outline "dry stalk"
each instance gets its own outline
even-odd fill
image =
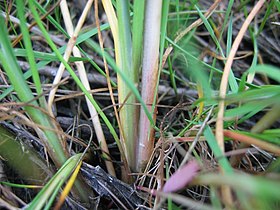
[[[67,45],[66,50],[64,54],[64,59],[67,63],[74,47],[75,46],[77,37],[80,30],[86,18],[88,12],[93,2],[93,0],[87,2],[87,4],[79,20],[75,29],[74,31],[71,19],[68,11],[68,15],[65,14],[67,14],[66,10],[68,10],[67,4],[65,0],[61,0],[60,6],[62,11],[63,18],[65,16],[64,20],[65,22],[66,28],[71,37]],[[53,82],[53,86],[54,86],[50,92],[48,102],[48,109],[51,116],[55,116],[54,115],[52,111],[52,107],[55,95],[56,92],[58,87],[56,85],[58,84],[62,77],[62,75],[65,69],[65,67],[63,63],[61,63],[58,70],[55,78]],[[71,26],[72,24],[72,31],[68,31],[71,30],[70,24]]]
[[[73,28],[73,24],[70,15],[67,3],[65,0],[62,0],[60,4],[65,25],[68,34],[72,35],[68,43],[65,54],[64,53],[64,58],[68,60],[72,52],[75,57],[81,57],[81,54],[79,50],[75,45],[78,34],[82,26],[91,7],[93,2],[93,0],[88,1],[79,20],[75,30]],[[108,157],[109,152],[108,148],[102,128],[100,122],[97,111],[96,110],[87,97],[86,98],[87,104],[98,141],[104,156],[108,160],[105,163],[108,171],[111,175],[116,176],[114,168],[109,156]],[[87,90],[90,90],[90,87],[84,65],[82,61],[78,61],[74,63],[77,67],[78,71],[81,81]],[[62,75],[64,71],[65,67],[62,63],[58,70],[57,74],[53,83],[54,85],[61,80]],[[52,113],[51,108],[57,88],[51,90],[48,103],[49,107],[49,112]]]
[[[106,74],[106,78],[109,92],[110,93],[110,97],[112,102],[114,111],[119,128],[121,139],[123,139],[123,130],[121,126],[120,120],[116,103],[115,102],[114,96],[110,79],[109,70],[108,66],[104,53],[104,44],[103,39],[100,28],[100,23],[98,13],[98,2],[99,1],[95,0],[94,9],[95,7],[95,18],[98,31],[98,34],[99,44],[103,54],[103,60]],[[124,147],[122,143],[124,142],[122,140],[120,146],[123,148],[119,148],[122,155],[122,160],[124,163],[124,168],[125,172],[122,174],[123,178],[127,180],[129,179],[128,175],[130,170],[129,169],[127,161],[125,157],[124,151],[123,149]]]

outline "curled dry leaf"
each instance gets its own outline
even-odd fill
[[[195,161],[191,161],[182,167],[171,176],[165,184],[163,188],[163,192],[172,192],[177,191],[183,188],[195,177],[198,172],[200,168],[197,162]]]

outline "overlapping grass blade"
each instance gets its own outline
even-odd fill
[[[2,16],[0,16],[0,24],[4,27],[1,27],[0,32],[0,40],[1,46],[0,55],[0,59],[5,70],[8,76],[10,81],[14,87],[14,88],[17,93],[17,95],[22,102],[27,103],[24,108],[35,123],[46,128],[43,130],[46,140],[46,145],[51,156],[53,160],[56,164],[58,166],[62,165],[66,160],[66,152],[62,145],[60,141],[60,137],[53,131],[54,128],[49,119],[48,116],[39,109],[39,105],[36,100],[34,100],[33,94],[26,82],[15,58],[10,41],[8,38],[8,35],[4,20]]]
[[[115,130],[110,122],[104,113],[98,105],[91,95],[86,89],[78,77],[67,62],[65,61],[63,57],[58,50],[53,42],[50,38],[47,31],[44,27],[37,12],[33,3],[33,0],[29,0],[29,3],[30,9],[34,17],[44,36],[50,47],[51,47],[55,54],[58,58],[65,66],[65,67],[68,71],[76,83],[93,105],[98,113],[104,121],[116,141],[118,142],[119,140],[118,136]],[[95,34],[97,33],[97,29],[95,29]]]
[[[217,143],[217,141],[210,127],[207,125],[204,131],[205,138],[207,139],[207,143],[208,143],[210,147],[218,161],[220,166],[223,170],[225,172],[228,174],[232,174],[233,173],[233,169],[230,164],[226,157],[224,156],[220,148]]]
[[[34,55],[34,58],[37,59],[47,61],[59,61],[59,59],[52,53],[41,52],[37,51],[33,51]],[[14,48],[14,53],[16,57],[26,57],[28,56],[27,51],[26,49]],[[80,57],[76,57],[72,56],[69,58],[69,62],[84,61],[86,62],[90,60],[88,58]]]
[[[54,201],[56,196],[59,191],[60,188],[63,184],[68,178],[74,170],[81,159],[81,154],[76,154],[67,160],[57,172],[51,179],[37,195],[27,207],[26,209],[31,210],[39,210],[43,208],[45,205],[47,206],[43,209],[49,209]]]
[[[30,34],[29,33],[26,24],[26,20],[24,14],[25,16],[24,9],[24,2],[19,0],[16,1],[18,8],[18,15],[21,23],[20,25],[21,31],[23,35],[24,45],[26,49],[26,52],[28,60],[32,74],[33,81],[35,85],[37,94],[40,95],[43,93],[40,79],[39,75],[38,70],[36,67],[35,57],[32,46]],[[46,108],[46,102],[44,98],[45,97],[40,97],[39,100],[41,107]]]
[[[275,180],[271,180],[267,178],[261,177],[254,177],[247,174],[240,173],[224,174],[226,175],[220,174],[215,174],[207,173],[209,174],[202,175],[198,177],[199,183],[207,185],[218,186],[225,185],[229,186],[237,192],[242,193],[243,197],[246,201],[246,204],[242,202],[243,208],[252,209],[257,206],[257,208],[264,209],[275,209],[280,200],[280,191],[278,190],[280,186],[279,182]]]
[[[208,31],[211,37],[219,50],[219,51],[223,57],[225,57],[223,51],[223,50],[218,40],[218,39],[215,34],[214,31],[211,26],[207,19],[196,5],[195,6],[196,10],[197,10],[199,15]],[[236,79],[231,69],[229,77],[229,81],[230,87],[233,92],[237,92],[238,91],[238,87]]]
[[[136,165],[136,159],[135,148],[137,144],[138,134],[138,126],[137,126],[139,118],[139,108],[136,104],[136,98],[134,94],[131,94],[131,91],[126,83],[118,73],[118,99],[120,104],[120,108],[119,112],[121,127],[123,135],[123,139],[125,147],[125,151],[128,162],[132,170],[136,170],[135,163]],[[129,76],[130,81],[134,84],[138,84],[139,69],[133,69],[132,50],[132,42],[130,22],[129,7],[129,1],[125,0],[116,1],[118,21],[118,28],[119,51],[119,55],[116,56],[119,58],[119,67],[123,74]]]
[[[87,40],[91,37],[97,34],[97,30],[98,29],[94,28],[80,35],[77,39],[77,44],[81,44],[83,42]],[[52,60],[53,59],[49,59],[46,61],[41,61],[36,64],[36,68],[38,69],[43,67],[49,64]],[[0,95],[0,100],[7,96],[7,95],[13,91],[13,86],[8,88]],[[86,58],[90,60],[89,61],[93,66],[96,69],[105,76],[107,76],[106,75],[93,60],[88,57]],[[33,75],[29,69],[25,74],[24,72],[24,78],[27,79],[31,77]],[[58,51],[61,55],[62,54],[65,52],[66,48],[66,46],[64,46],[60,48],[59,47]],[[103,30],[108,29],[109,25],[107,24],[105,24],[101,26],[101,30]],[[55,53],[52,53],[53,56],[56,57],[56,60],[59,60]],[[116,86],[114,82],[113,84],[115,86]],[[35,54],[36,56],[36,51]]]

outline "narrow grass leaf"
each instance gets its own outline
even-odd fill
[[[246,102],[257,100],[265,100],[278,96],[280,93],[280,86],[274,85],[269,85],[265,86],[262,86],[257,89],[253,89],[245,91],[240,93],[234,94],[228,94],[226,97],[226,101],[227,103]]]
[[[219,163],[219,165],[224,169],[222,170],[229,174],[233,173],[233,170],[229,162],[223,154],[212,131],[210,127],[207,125],[205,128],[204,133],[206,140],[214,154]]]
[[[223,34],[226,27],[229,21],[228,20],[229,17],[231,12],[232,12],[232,8],[234,1],[235,0],[230,0],[228,3],[226,12],[223,22],[222,28],[221,30],[219,39],[221,40],[223,38]]]
[[[272,79],[280,83],[280,69],[277,67],[271,65],[265,64],[261,64],[263,65],[256,65],[254,68],[250,69],[256,71],[254,72],[262,73],[266,75]]]
[[[249,30],[250,36],[252,40],[253,46],[253,57],[251,65],[249,69],[246,73],[248,72],[247,79],[247,83],[252,83],[255,76],[255,69],[254,71],[256,64],[257,66],[258,58],[258,54],[259,56],[258,49],[258,45],[257,41],[256,36],[253,29],[249,25]]]
[[[216,36],[215,35],[214,31],[211,26],[208,20],[207,19],[196,5],[195,6],[196,10],[197,10],[199,15],[208,31],[210,35],[220,52],[223,58],[224,56],[223,50]],[[232,92],[237,92],[238,90],[238,85],[235,77],[231,69],[230,73],[229,78],[230,89],[231,87]]]
[[[48,200],[52,197],[51,202],[53,202],[55,197],[58,192],[58,191],[63,184],[68,178],[76,167],[79,162],[80,162],[81,154],[76,154],[67,160],[54,176],[52,178],[37,195],[33,200],[28,206],[26,209],[35,210],[39,209],[38,210],[43,208]]]
[[[222,185],[228,185],[232,187],[234,189],[238,191],[243,191],[251,195],[257,196],[258,198],[262,200],[264,199],[280,201],[280,185],[279,181],[271,180],[266,177],[261,177],[251,176],[247,174],[236,173],[221,175],[223,174],[215,174],[207,173],[209,174],[202,175],[198,177],[198,179],[201,183],[201,184],[221,186]]]
[[[258,31],[256,35],[256,37],[260,35],[259,34],[263,31],[264,27],[273,11],[272,10],[275,3],[275,0],[274,0],[270,1],[270,2],[266,10],[266,12],[263,18],[262,19],[261,23],[258,29]]]
[[[22,188],[35,189],[42,188],[42,186],[34,185],[19,184],[7,182],[1,181],[0,184],[3,185],[4,185],[17,188]]]
[[[238,117],[240,117],[248,113],[254,112],[252,113],[256,114],[258,112],[262,111],[264,108],[272,104],[273,102],[274,101],[270,102],[270,103],[264,100],[265,101],[255,101],[240,105],[239,107],[226,110],[225,115],[225,117],[233,118]],[[277,101],[277,98],[276,99]]]
[[[14,87],[20,100],[23,102],[28,102],[30,106],[25,106],[24,108],[28,113],[33,120],[35,122],[42,126],[47,128],[50,130],[44,130],[44,133],[47,139],[46,146],[48,146],[48,152],[50,153],[53,160],[57,165],[62,165],[66,160],[65,151],[60,142],[60,140],[55,132],[52,131],[53,127],[48,119],[47,115],[43,114],[40,110],[34,107],[39,107],[38,103],[34,99],[33,94],[26,81],[19,66],[13,53],[12,47],[9,39],[8,38],[8,34],[3,17],[0,15],[0,25],[4,26],[0,28],[0,46],[1,44],[0,53],[0,59],[5,70],[8,76],[10,81]]]
[[[55,54],[51,53],[42,52],[36,51],[33,50],[35,60],[36,59],[52,62],[50,61],[59,61],[59,60]],[[27,51],[26,49],[14,48],[14,53],[16,57],[26,57],[28,56]],[[89,58],[78,57],[70,56],[69,58],[69,62],[83,61],[88,62],[89,60]],[[37,66],[36,67],[37,69]]]
[[[25,13],[24,11],[25,7],[24,6],[24,2],[20,0],[17,0],[16,2],[18,10],[17,8],[17,10],[20,21],[20,26],[23,37],[25,47],[28,60],[32,74],[33,81],[35,85],[37,94],[40,95],[42,94],[42,88],[40,79],[39,75],[38,70],[36,67],[36,65],[35,58],[31,41],[31,38],[26,25]],[[45,108],[46,106],[46,102],[44,98],[40,97],[39,99],[40,103],[41,106]]]
[[[69,179],[61,194],[60,198],[59,198],[57,203],[56,204],[54,208],[55,210],[59,210],[64,202],[66,198],[70,192],[71,189],[74,184],[74,183],[77,178],[77,176],[80,170],[82,163],[82,161],[80,161],[75,169],[73,173]]]
[[[233,24],[232,15],[229,20],[228,30],[227,32],[227,36],[226,55],[228,56],[230,52],[232,44],[232,34]]]
[[[118,136],[115,130],[110,122],[106,116],[92,96],[82,83],[78,77],[67,62],[64,59],[49,36],[47,31],[44,27],[36,10],[33,3],[33,0],[29,0],[29,3],[30,9],[39,27],[44,35],[45,38],[49,45],[52,49],[61,62],[65,65],[65,67],[68,71],[76,83],[90,101],[92,103],[96,110],[99,115],[100,113],[101,118],[102,118],[109,129],[114,138],[118,144],[119,148],[121,149],[121,148]],[[97,33],[97,29],[95,29],[95,34]]]

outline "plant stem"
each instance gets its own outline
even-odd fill
[[[156,117],[156,110],[153,110],[152,105],[154,102],[154,98],[157,93],[156,88],[158,77],[159,67],[159,55],[160,33],[161,22],[162,4],[162,0],[147,0],[146,3],[144,35],[143,62],[142,63],[143,68],[142,71],[142,86],[141,95],[150,112],[153,117],[154,121]],[[153,150],[154,140],[154,130],[151,125],[149,120],[144,111],[142,106],[140,110],[139,133],[139,141],[137,150],[136,154],[137,164],[137,168],[141,171],[145,166]]]

